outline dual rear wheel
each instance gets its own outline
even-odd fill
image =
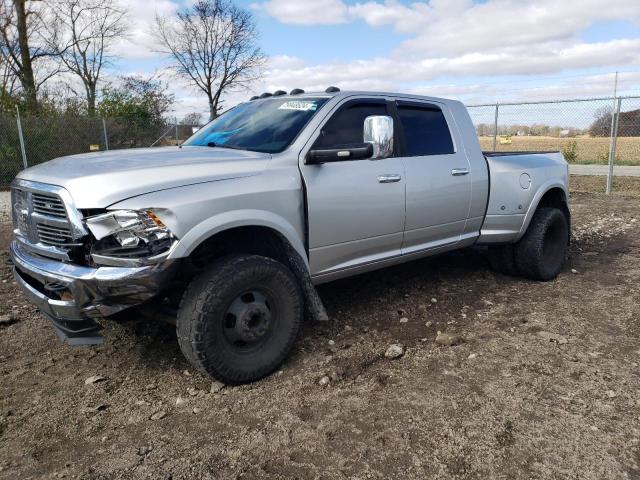
[[[532,280],[547,281],[554,279],[561,271],[567,256],[569,240],[569,223],[566,215],[561,209],[550,207],[542,207],[535,212],[528,229],[520,241],[514,244],[491,246],[489,250],[489,260],[493,269],[501,273],[514,276],[518,275]]]

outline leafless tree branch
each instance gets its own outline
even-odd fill
[[[104,68],[111,64],[113,58],[110,51],[115,41],[125,36],[127,32],[126,11],[120,8],[114,0],[54,0],[53,5],[55,24],[64,34],[50,36],[49,47],[58,55],[66,68],[81,79],[86,94],[88,114],[94,115],[96,111],[97,86]]]
[[[37,107],[37,93],[42,84],[58,71],[55,60],[55,53],[49,49],[45,40],[45,35],[58,36],[58,28],[52,28],[45,34],[47,20],[48,4],[40,0],[0,0],[0,58],[4,66],[5,75],[14,76],[15,80],[7,80],[8,83],[15,84],[16,79],[20,84],[28,107],[35,111]]]
[[[156,17],[157,36],[163,47],[163,51],[174,59],[173,69],[178,75],[186,79],[207,95],[211,120],[218,115],[222,107],[222,95],[228,90],[243,86],[260,77],[265,58],[257,44],[257,33],[252,15],[249,11],[238,8],[228,0],[198,0],[193,6],[179,11],[175,17]]]

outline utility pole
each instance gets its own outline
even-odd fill
[[[499,107],[499,103],[496,103],[495,107],[494,120],[494,126],[493,147],[493,152],[497,151],[497,145],[498,127]]]
[[[105,150],[107,151],[109,150],[109,146],[107,133],[106,122],[104,117],[102,117],[103,134],[104,138],[105,146]]]
[[[17,117],[16,118],[20,145],[23,162],[24,168],[28,168],[28,166],[25,146],[22,128],[19,108],[16,104],[16,113]]]
[[[613,170],[616,153],[616,139],[617,133],[616,131],[617,115],[619,115],[619,104],[617,100],[618,74],[616,70],[614,80],[614,86],[613,103],[611,124],[610,131],[610,143],[608,165],[608,170],[606,192],[607,195],[611,194],[613,177]],[[618,111],[616,115],[616,110]]]

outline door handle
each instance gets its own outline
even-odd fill
[[[460,176],[467,175],[469,172],[470,171],[466,168],[455,168],[451,170],[451,175],[456,176]]]
[[[384,175],[379,175],[377,178],[379,183],[390,183],[399,182],[401,179],[401,175],[397,174],[382,174]]]

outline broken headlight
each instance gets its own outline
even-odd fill
[[[154,263],[165,258],[175,242],[175,238],[163,222],[151,211],[117,210],[94,216],[85,219],[85,224],[95,239],[90,251],[91,257],[96,264],[116,266],[136,266]]]

